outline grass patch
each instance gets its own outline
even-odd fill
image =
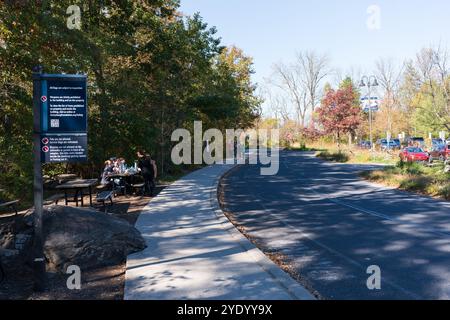
[[[338,152],[321,151],[316,155],[317,157],[325,160],[328,161],[343,163],[347,162],[350,160],[350,156],[346,153],[338,151]]]
[[[340,151],[335,145],[331,144],[323,144],[316,147],[316,145],[311,145],[311,150],[315,150],[318,152],[316,156],[325,160],[330,161],[345,163],[360,164],[374,164],[395,165],[398,159],[398,152],[394,151],[389,153],[385,152],[372,151],[364,149],[357,148],[356,146],[343,146]]]
[[[350,153],[350,158],[349,162],[357,164],[372,163],[391,165],[395,165],[398,154],[391,154],[383,152],[372,152],[368,150],[355,150]]]
[[[291,147],[293,146],[285,148],[285,150],[290,151],[308,152],[313,152],[326,151],[326,149],[324,149],[310,148],[305,146],[297,147]]]
[[[397,165],[388,167],[383,170],[364,172],[360,175],[364,178],[370,181],[379,183],[404,190],[441,198],[448,200],[450,200],[450,173],[444,173],[444,166],[440,165],[431,167],[426,166],[416,163],[409,163],[399,162]]]

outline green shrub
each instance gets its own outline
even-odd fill
[[[438,194],[442,197],[448,200],[450,200],[450,183],[446,183],[448,184],[442,186],[439,190]]]
[[[424,173],[424,168],[425,168],[422,164],[415,162],[407,162],[401,161],[397,164],[397,168],[399,168],[401,173],[406,174],[415,175],[419,175]]]

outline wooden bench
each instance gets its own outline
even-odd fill
[[[106,203],[109,199],[111,207],[113,204],[113,196],[114,192],[112,191],[103,191],[99,193],[98,193],[96,198],[96,202],[104,204],[103,205],[103,207],[106,213]]]
[[[97,186],[96,187],[97,193],[99,193],[103,191],[108,191],[112,190],[112,183],[107,183],[109,184],[101,184]]]

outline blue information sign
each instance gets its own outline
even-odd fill
[[[41,162],[45,163],[64,162],[83,162],[87,161],[87,79],[86,75],[67,75],[39,74],[37,80],[39,84],[37,89],[38,91],[34,98],[38,100],[39,110],[36,110],[38,116],[35,122],[35,132],[40,134],[41,141],[40,145],[41,157]]]
[[[40,98],[41,108],[41,132],[47,133],[65,133],[72,132],[81,133],[87,131],[87,82],[85,76],[71,75],[44,75],[41,76],[41,94]]]
[[[44,163],[58,163],[65,162],[69,163],[80,162],[87,162],[87,134],[83,133],[78,134],[41,134],[41,161]]]

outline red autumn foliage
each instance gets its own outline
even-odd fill
[[[317,109],[318,119],[326,134],[334,134],[337,138],[339,143],[340,139],[343,134],[352,133],[355,131],[362,122],[362,116],[360,107],[355,104],[355,93],[352,87],[349,87],[336,90],[329,90],[322,102],[321,106]]]
[[[315,122],[313,121],[311,121],[309,126],[302,129],[302,133],[304,137],[305,138],[309,141],[316,141],[321,137],[323,136],[323,132],[317,128]]]

